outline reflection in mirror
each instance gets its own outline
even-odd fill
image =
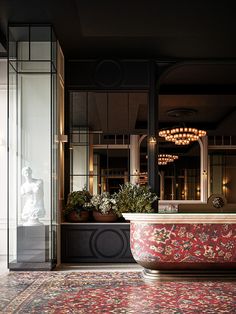
[[[148,180],[147,173],[147,132],[148,94],[144,92],[84,92],[72,91],[70,95],[70,175],[71,183],[70,190],[80,190],[85,187],[93,194],[107,191],[111,193],[116,192],[121,184],[129,181],[133,183],[147,184]],[[173,154],[179,157],[164,165],[159,165],[159,177],[160,189],[159,196],[161,200],[200,200],[200,150],[199,143],[195,142],[184,146],[176,145],[158,137],[159,154]]]
[[[226,198],[228,203],[236,203],[236,196],[234,192],[236,188],[236,153],[235,149],[231,148],[224,149],[223,144],[221,149],[212,149],[209,151],[210,171],[210,178],[209,182],[210,188],[210,194],[221,194]]]
[[[177,146],[172,143],[165,142],[162,138],[158,138],[159,150],[159,156],[164,154],[177,156],[179,157],[164,164],[158,164],[159,170],[160,200],[200,200],[200,147],[198,142],[194,142],[190,145],[186,146]],[[147,173],[147,137],[145,137],[141,143],[140,148],[140,169],[142,173]],[[143,183],[143,178],[141,178],[141,183]]]
[[[147,106],[148,96],[146,92],[108,92],[81,92],[75,91],[70,93],[70,187],[70,191],[79,190],[85,187],[90,193],[95,194],[106,191],[113,193],[117,191],[121,184],[130,181],[134,183],[138,182],[138,176],[140,172],[140,162],[139,139],[142,134],[147,134]]]
[[[128,170],[128,149],[106,149],[98,148],[93,150],[94,161],[93,168],[93,194],[100,194],[106,191],[112,194],[113,193],[118,191],[120,186],[125,183],[129,181]]]

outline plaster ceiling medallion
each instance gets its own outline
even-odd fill
[[[171,117],[178,118],[189,117],[194,115],[198,112],[196,111],[198,110],[186,108],[179,108],[175,109],[169,110],[168,109],[167,114],[170,118]]]

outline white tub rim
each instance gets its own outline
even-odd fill
[[[162,224],[183,224],[188,223],[195,224],[193,223],[216,224],[236,224],[236,213],[167,213],[163,214],[155,213],[122,213],[123,217],[128,220],[132,223],[139,223]]]

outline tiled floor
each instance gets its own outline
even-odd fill
[[[50,313],[61,314],[68,313],[91,314],[106,314],[113,313],[120,314],[124,313],[140,314],[145,313],[150,314],[154,313],[169,314],[205,314],[236,313],[236,282],[234,281],[205,279],[204,281],[198,280],[191,281],[182,279],[177,281],[162,281],[148,282],[143,279],[141,271],[133,266],[123,265],[113,265],[109,270],[104,267],[100,267],[96,272],[91,270],[99,266],[92,265],[81,265],[72,271],[64,265],[64,270],[48,272],[10,272],[9,274],[1,275],[0,294],[0,313]]]

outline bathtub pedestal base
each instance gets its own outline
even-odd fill
[[[155,281],[160,280],[164,280],[162,281],[169,280],[186,280],[191,279],[200,280],[204,279],[206,280],[209,278],[214,278],[217,280],[223,279],[225,280],[227,279],[231,281],[235,281],[236,279],[236,271],[173,271],[153,270],[144,268],[142,272],[142,274],[145,280]]]

